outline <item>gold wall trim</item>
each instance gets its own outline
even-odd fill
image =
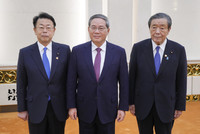
[[[187,76],[200,76],[200,65],[199,61],[188,61],[191,62],[197,62],[199,63],[195,63],[187,64]],[[200,95],[187,95],[186,97],[186,101],[189,101],[187,102],[192,101],[200,101]]]
[[[17,75],[16,70],[0,70],[0,84],[5,84],[16,83],[16,79]]]
[[[187,75],[190,76],[200,76],[200,64],[188,64],[187,67]]]
[[[191,101],[200,101],[200,95],[187,95],[186,97],[186,101],[190,102]]]
[[[0,84],[5,84],[16,83],[17,74],[16,71],[18,70],[14,69],[10,70],[5,70],[5,68],[4,68],[0,70]],[[187,75],[190,76],[200,76],[200,64],[188,64],[187,67]],[[186,98],[187,101],[200,101],[200,95],[187,95]]]
[[[8,84],[6,83],[16,83],[16,78],[17,76],[16,69],[8,70],[1,69],[0,72],[0,84],[4,83]],[[188,64],[187,67],[187,75],[190,76],[200,76],[200,64]]]

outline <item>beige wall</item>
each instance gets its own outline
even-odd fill
[[[57,29],[53,40],[59,42],[67,44],[71,46],[71,48],[75,45],[82,43],[89,40],[87,29],[87,21],[90,16],[96,13],[102,13],[108,16],[111,24],[111,30],[108,37],[108,41],[118,44],[126,49],[128,61],[133,43],[134,43],[144,39],[149,38],[149,33],[147,23],[150,16],[155,13],[160,12],[167,12],[172,18],[173,22],[172,29],[168,37],[184,45],[186,49],[188,60],[200,60],[200,40],[199,36],[200,26],[200,10],[198,6],[200,2],[199,0],[193,0],[192,2],[185,0],[182,1],[178,0],[106,0],[0,0],[0,19],[1,17],[0,26],[0,65],[16,65],[18,56],[19,49],[35,42],[36,38],[33,32],[32,20],[33,16],[37,15],[40,11],[44,11],[53,15],[57,23]]]
[[[199,9],[200,1],[198,0],[191,0],[193,1],[185,0],[161,0],[163,1],[157,0],[152,0],[152,12],[153,14],[157,12],[165,12],[169,14],[172,18],[172,29],[168,37],[174,40],[175,40],[185,46],[188,60],[200,60],[200,33],[199,35],[200,29],[200,7]]]
[[[53,15],[57,23],[55,35],[53,39],[55,41],[67,44],[71,46],[84,42],[86,39],[86,30],[87,32],[86,23],[86,4],[84,0],[0,0],[0,19],[1,17],[0,26],[0,47],[1,51],[0,54],[0,65],[16,65],[17,63],[19,49],[35,42],[36,38],[32,29],[33,29],[32,18],[40,12],[42,11],[47,12],[52,15]]]

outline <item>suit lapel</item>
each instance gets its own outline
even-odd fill
[[[40,71],[44,78],[48,80],[48,78],[44,67],[43,64],[41,56],[39,50],[37,43],[36,42],[33,46],[32,50],[32,54],[31,54],[33,59],[38,67]]]
[[[51,68],[50,81],[52,79],[56,71],[56,69],[58,62],[60,53],[59,50],[59,46],[57,45],[53,42],[52,43],[52,61]]]
[[[84,50],[86,62],[88,66],[89,71],[92,77],[96,80],[96,77],[94,68],[92,60],[92,54],[91,41],[87,43],[85,47],[85,50]]]
[[[164,53],[162,59],[162,60],[158,74],[159,77],[159,74],[163,71],[166,66],[168,62],[168,60],[171,60],[169,59],[171,56],[171,54],[173,54],[174,49],[173,51],[173,46],[169,41],[168,39],[167,42]]]
[[[150,38],[146,44],[146,47],[145,45],[143,49],[145,50],[145,56],[147,60],[146,59],[146,63],[147,61],[151,69],[154,76],[156,77],[155,67],[154,60],[153,51],[151,39]]]
[[[106,47],[106,52],[105,59],[102,71],[99,79],[99,84],[101,82],[106,73],[109,69],[109,66],[112,62],[113,54],[114,56],[112,47],[109,43],[108,41]]]

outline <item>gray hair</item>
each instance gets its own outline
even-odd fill
[[[163,18],[167,20],[168,24],[168,29],[170,29],[172,24],[172,21],[170,16],[164,13],[158,13],[150,17],[149,21],[148,22],[149,29],[152,21],[152,20],[157,19],[162,19]]]
[[[92,20],[96,18],[98,18],[102,19],[106,22],[106,26],[108,29],[110,25],[109,22],[108,18],[104,15],[102,14],[96,14],[92,16],[91,16],[89,20],[88,25],[90,28],[91,22]]]

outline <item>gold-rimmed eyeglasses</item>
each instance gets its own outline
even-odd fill
[[[54,29],[54,27],[50,26],[39,26],[37,27],[40,31],[44,31],[46,29],[48,31],[50,31]]]
[[[100,27],[90,26],[92,27],[89,27],[93,32],[97,30],[100,32],[102,32],[106,29],[108,28],[102,26]]]

